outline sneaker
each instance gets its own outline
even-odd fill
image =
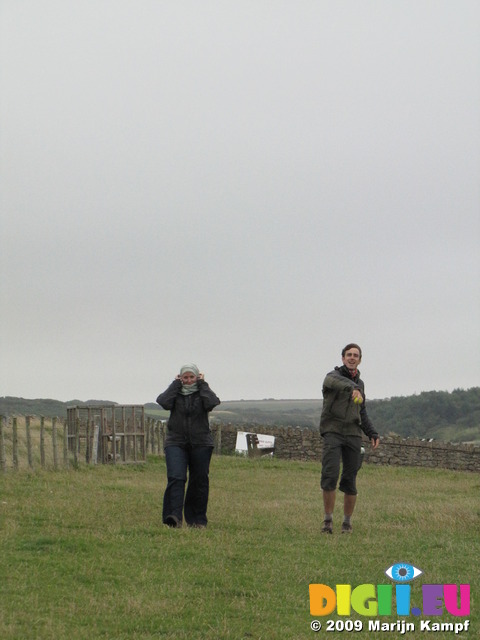
[[[165,520],[164,524],[165,524],[170,527],[175,528],[181,528],[182,524],[178,517],[174,515],[170,515],[165,518]]]
[[[342,535],[344,533],[352,533],[353,529],[352,525],[348,523],[344,522],[342,524],[341,531]]]
[[[331,534],[333,533],[333,521],[331,520],[324,520],[323,527],[321,530],[322,533],[326,533]]]

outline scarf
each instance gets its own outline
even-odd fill
[[[335,369],[341,373],[346,377],[350,377],[352,379],[356,382],[360,374],[360,372],[358,368],[353,371],[352,371],[345,365],[340,366],[342,367],[335,367]]]
[[[183,384],[180,390],[181,394],[186,396],[195,393],[198,389],[198,383],[195,383],[187,385]],[[181,367],[180,372],[180,376],[187,372],[192,372],[198,378],[199,372],[198,367],[194,364],[186,364]]]

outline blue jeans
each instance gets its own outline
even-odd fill
[[[181,522],[183,513],[187,524],[191,526],[207,524],[207,509],[209,493],[209,469],[213,448],[205,446],[195,447],[182,447],[173,445],[166,447],[165,452],[167,471],[167,485],[164,496],[163,505],[163,522],[165,523],[167,517],[173,515]],[[188,471],[188,487],[185,495],[185,488],[187,481],[187,469]]]

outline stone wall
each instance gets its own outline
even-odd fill
[[[412,466],[480,472],[480,447],[466,444],[455,444],[438,441],[427,442],[421,440],[387,436],[381,438],[381,445],[373,452],[365,439],[365,463],[398,466]],[[231,455],[235,450],[237,431],[241,431],[275,436],[275,456],[279,458],[309,461],[321,461],[322,447],[322,439],[318,431],[306,428],[290,427],[286,428],[254,425],[237,425],[212,425],[212,430],[215,434],[218,452]]]

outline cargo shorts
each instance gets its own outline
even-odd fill
[[[337,484],[340,473],[340,463],[342,463],[342,472],[338,489],[348,495],[357,495],[356,482],[357,473],[360,466],[361,456],[361,446],[362,438],[359,436],[346,436],[332,432],[328,432],[323,435],[322,467],[321,482],[321,489],[327,491],[332,491],[336,489]]]

